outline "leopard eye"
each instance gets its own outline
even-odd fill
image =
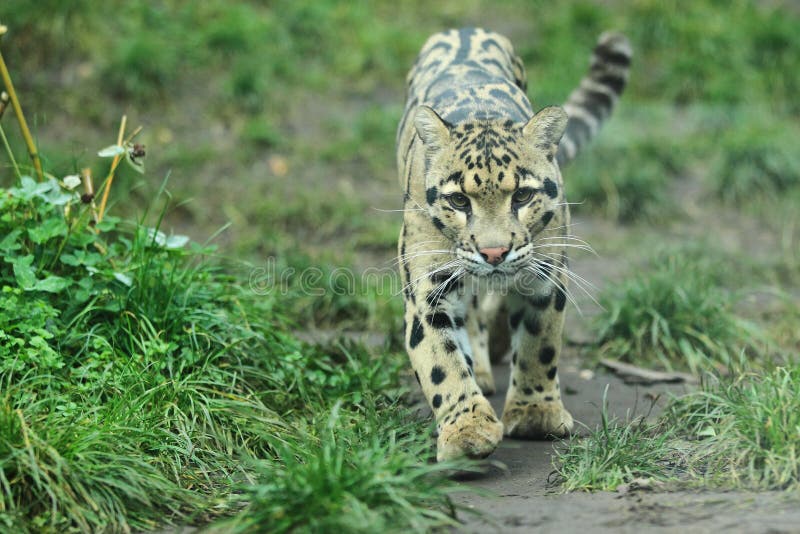
[[[515,205],[520,205],[524,204],[528,202],[532,199],[533,195],[533,190],[529,188],[522,188],[515,191],[512,197],[512,203]]]
[[[451,206],[459,210],[466,210],[469,208],[470,204],[469,198],[465,195],[460,193],[453,193],[447,197],[449,202]]]

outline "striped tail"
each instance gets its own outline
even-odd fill
[[[565,133],[561,140],[557,157],[559,164],[564,165],[573,159],[579,152],[598,132],[603,123],[610,115],[627,82],[632,55],[632,51],[629,41],[624,35],[607,32],[601,35],[593,52],[589,71],[569,97],[563,106],[569,118]]]

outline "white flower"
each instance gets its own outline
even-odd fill
[[[73,190],[81,184],[81,178],[77,175],[68,175],[63,178],[63,183],[65,188],[69,190]]]

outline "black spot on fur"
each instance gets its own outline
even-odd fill
[[[453,321],[455,327],[460,328],[464,327],[465,323],[464,318],[462,317],[455,317]]]
[[[552,199],[558,197],[558,188],[556,184],[549,178],[545,178],[544,183],[544,190],[547,195]]]
[[[528,302],[534,309],[542,310],[548,307],[550,303],[552,297],[552,293],[545,295],[535,295],[530,298]]]
[[[451,339],[446,339],[444,343],[444,348],[446,352],[451,353],[455,351],[456,351],[457,347],[456,343]]]
[[[533,336],[538,336],[541,332],[541,323],[537,315],[530,315],[525,318],[524,323],[525,328],[528,333]]]
[[[452,323],[449,316],[445,313],[441,312],[436,312],[426,316],[426,321],[434,328],[440,329],[452,327]]]
[[[552,380],[555,379],[557,372],[557,368],[558,367],[554,366],[548,370],[547,375],[548,379]]]
[[[473,368],[473,361],[471,357],[466,355],[465,356],[465,360],[469,368]]]
[[[549,365],[553,360],[555,356],[555,348],[551,346],[545,346],[540,350],[539,357],[540,362],[544,365]]]
[[[552,219],[554,215],[554,211],[548,211],[543,214],[543,215],[541,219],[543,226],[547,226]]]
[[[538,392],[542,392],[544,391],[544,387],[541,385],[536,385],[534,389]]]
[[[466,394],[461,394],[458,398],[457,402],[463,402],[466,398]]]
[[[555,302],[554,306],[556,311],[563,311],[565,307],[567,299],[565,288],[563,286],[559,286],[556,290],[555,295]]]
[[[454,182],[457,183],[461,183],[463,175],[461,171],[458,171],[454,172],[450,175],[444,180],[444,183]]]
[[[531,395],[533,394],[533,390],[531,388],[527,387],[525,388],[523,388],[523,393],[526,395]]]
[[[417,371],[414,371],[414,375],[418,384],[421,386],[421,383]]]
[[[431,380],[434,385],[438,385],[442,383],[446,378],[446,374],[442,368],[438,366],[433,366],[431,373]]]
[[[445,227],[444,223],[437,217],[433,216],[435,217],[432,217],[432,221],[434,225],[440,232],[444,231]],[[552,216],[552,212],[549,212],[551,215]]]
[[[440,394],[435,394],[432,399],[432,406],[434,409],[438,409],[441,405],[442,401],[442,398]]]
[[[509,324],[512,329],[516,329],[521,322],[524,314],[524,311],[520,309],[509,316]]]
[[[553,397],[551,396],[545,396],[544,399],[546,401],[553,401]]]
[[[436,200],[438,196],[438,189],[435,187],[431,187],[426,190],[426,200],[429,205],[432,205]]]
[[[413,349],[418,346],[420,342],[424,339],[424,334],[422,326],[417,316],[414,316],[411,328],[409,339],[409,347]]]

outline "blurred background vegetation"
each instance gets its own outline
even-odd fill
[[[402,110],[404,76],[428,34],[451,26],[480,25],[509,35],[528,68],[530,95],[535,107],[562,102],[584,73],[595,38],[605,29],[623,30],[633,42],[636,57],[630,84],[616,115],[595,144],[564,174],[579,223],[576,228],[610,263],[597,276],[618,279],[631,263],[644,260],[654,246],[706,239],[708,246],[768,283],[793,286],[798,280],[797,206],[800,201],[800,153],[796,148],[800,110],[800,10],[794,2],[729,0],[540,1],[444,0],[433,6],[423,1],[181,1],[5,0],[0,7],[0,20],[10,28],[2,46],[51,170],[76,170],[93,163],[95,149],[108,144],[123,112],[132,124],[146,126],[140,139],[148,148],[148,176],[167,176],[175,203],[166,225],[200,240],[231,223],[218,239],[226,253],[262,265],[271,255],[290,266],[390,267],[400,220],[400,198],[394,167],[394,132]],[[397,329],[399,302],[380,287],[366,287],[359,297],[293,298],[297,318],[318,326],[366,325],[384,331]],[[129,172],[117,189],[116,214],[135,213],[160,185]]]

